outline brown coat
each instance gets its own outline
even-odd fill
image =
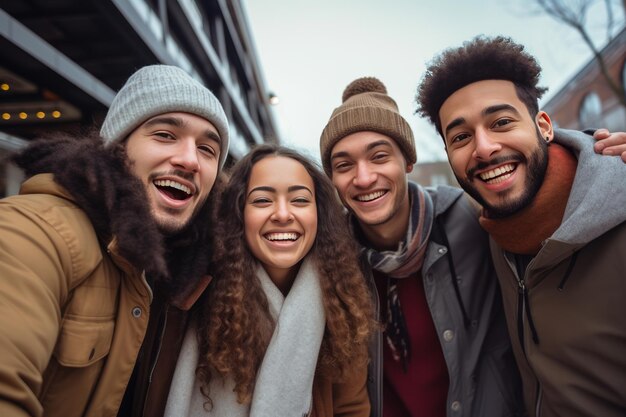
[[[50,174],[39,174],[25,182],[19,195],[0,200],[0,330],[0,415],[4,417],[42,416],[45,410],[46,417],[115,416],[123,396],[145,333],[152,295],[144,277],[117,254],[115,241],[109,243],[106,249],[102,247],[87,216],[73,202],[69,194],[56,184]]]
[[[310,417],[370,417],[370,403],[366,386],[367,372],[366,366],[362,366],[357,369],[355,374],[349,377],[342,383],[334,383],[329,379],[316,375],[313,386],[313,409]]]

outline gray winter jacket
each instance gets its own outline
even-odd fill
[[[450,187],[439,187],[428,190],[433,200],[435,211],[435,221],[426,253],[422,273],[426,297],[445,357],[450,381],[447,402],[447,416],[452,417],[500,417],[525,415],[518,372],[513,357],[503,314],[500,292],[489,252],[488,237],[479,224],[477,211],[459,189]],[[382,339],[379,333],[371,350],[372,356],[371,373],[368,381],[373,416],[382,416]],[[365,267],[366,274],[371,281],[375,292],[371,270]]]
[[[570,417],[594,416],[613,417],[626,416],[626,167],[620,159],[596,155],[592,148],[593,140],[578,132],[560,130],[555,140],[572,150],[578,160],[577,171],[562,223],[552,236],[545,241],[540,251],[527,266],[523,275],[518,275],[514,255],[506,252],[492,241],[492,252],[502,289],[507,320],[523,382],[525,399],[530,416],[543,417],[565,416]]]

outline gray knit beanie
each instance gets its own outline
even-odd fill
[[[221,140],[219,167],[223,166],[228,153],[229,143],[229,135],[228,122],[222,106],[213,93],[183,70],[175,66],[161,65],[152,65],[141,68],[130,77],[114,98],[103,123],[100,133],[105,142],[105,146],[124,140],[131,132],[151,117],[170,112],[184,112],[196,115],[205,119],[214,125],[218,132]]]
[[[398,144],[408,164],[414,164],[416,160],[416,153],[413,133],[408,123],[400,114],[396,103],[387,93],[386,87],[381,81],[373,77],[362,77],[351,82],[344,91],[342,97],[343,103],[334,110],[329,121],[321,134],[320,143],[320,151],[323,168],[328,176],[332,178],[332,171],[330,160],[332,150],[338,141],[351,134],[363,131],[373,131],[390,137]]]

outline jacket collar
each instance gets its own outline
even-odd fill
[[[212,275],[204,275],[195,282],[190,284],[186,289],[178,294],[171,300],[171,304],[177,308],[184,311],[188,311],[197,301],[213,279]]]

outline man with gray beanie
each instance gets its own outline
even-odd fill
[[[80,137],[61,136],[35,141],[12,159],[28,176],[18,195],[0,200],[0,400],[1,417],[32,416],[101,416],[162,414],[178,352],[186,328],[188,312],[208,284],[210,215],[209,195],[228,154],[228,125],[223,109],[213,94],[181,69],[161,64],[142,68],[132,75],[115,97],[99,133]]]

